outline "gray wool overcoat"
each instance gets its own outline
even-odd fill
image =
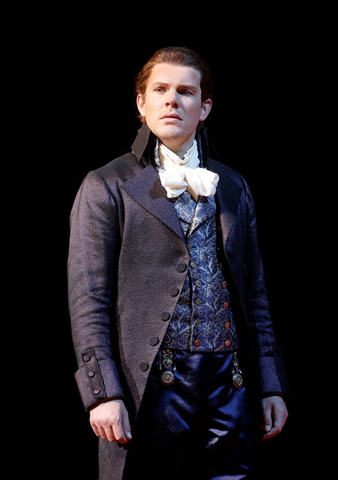
[[[130,152],[87,174],[78,191],[71,211],[68,268],[69,309],[74,347],[78,366],[75,377],[85,410],[106,398],[124,398],[133,426],[142,398],[150,369],[157,353],[184,283],[189,261],[189,253],[173,203],[166,195],[151,157],[155,138],[144,124],[140,129]],[[257,236],[255,210],[249,187],[243,177],[224,164],[209,157],[204,127],[197,136],[200,158],[205,166],[220,176],[215,197],[217,206],[221,248],[235,287],[241,314],[235,315],[236,328],[248,340],[242,348],[248,356],[248,365],[255,368],[248,375],[256,380],[258,395],[282,393],[288,390],[281,352],[277,347],[270,312]],[[100,480],[121,480],[128,451],[127,447],[99,439]]]

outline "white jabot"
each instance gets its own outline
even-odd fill
[[[162,185],[166,189],[168,198],[173,198],[177,197],[187,189],[196,202],[199,196],[209,197],[215,194],[219,176],[205,168],[197,167],[200,163],[198,155],[197,143],[195,139],[192,146],[187,152],[182,159],[160,142],[159,145],[159,155],[160,161],[159,170],[159,174]]]

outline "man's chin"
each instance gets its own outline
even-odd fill
[[[178,138],[186,136],[184,131],[180,126],[171,124],[167,124],[158,129],[157,133],[153,132],[160,138]]]

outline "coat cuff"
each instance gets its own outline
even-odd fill
[[[123,391],[119,381],[116,367],[114,363],[111,359],[106,359],[98,360],[93,349],[89,349],[82,354],[83,364],[75,373],[75,378],[84,407],[87,411],[93,405],[99,403],[104,400],[110,398],[123,398]]]
[[[274,349],[274,356],[268,357],[263,357],[258,360],[258,369],[260,373],[261,395],[263,397],[274,395],[279,395],[290,394],[291,392],[288,382],[286,371],[284,355],[283,349],[276,346]]]

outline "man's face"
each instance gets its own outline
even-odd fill
[[[162,63],[155,66],[149,79],[145,95],[137,95],[137,106],[140,113],[144,117],[149,128],[167,147],[176,153],[184,155],[193,142],[198,123],[206,119],[211,109],[212,103],[210,99],[202,103],[201,99],[200,74],[198,70],[190,67]]]

